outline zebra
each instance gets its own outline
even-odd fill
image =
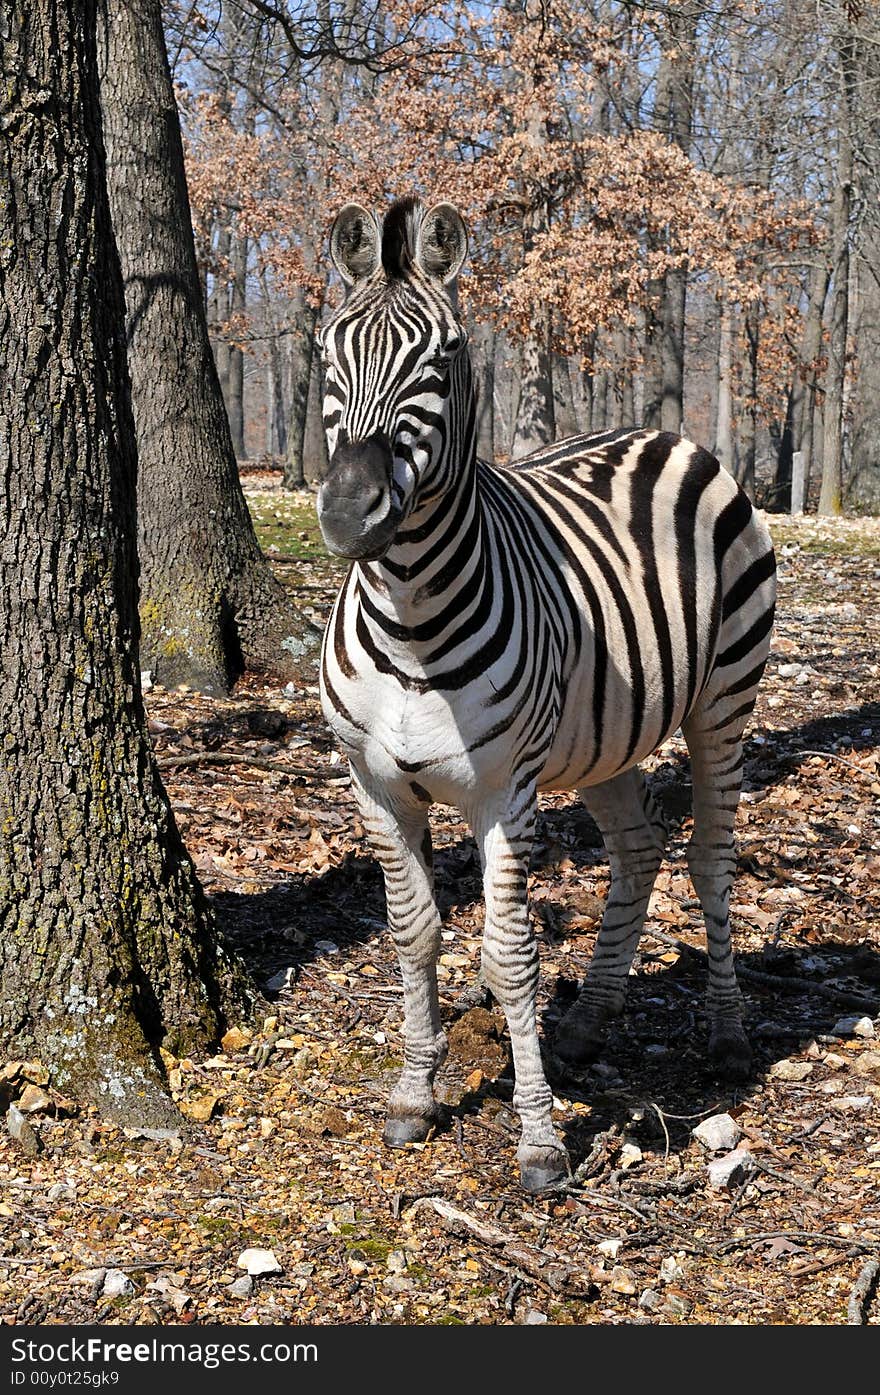
[[[666,839],[663,821],[637,764],[681,726],[692,762],[694,827],[686,858],[707,926],[709,1051],[713,1065],[733,1078],[747,1077],[751,1060],[732,957],[728,904],[735,865],[733,828],[742,775],[742,737],[767,657],[775,602],[775,559],[768,531],[745,494],[708,451],[672,434],[642,428],[570,437],[502,468],[476,458],[476,395],[455,284],[467,251],[467,232],[457,209],[408,197],[392,204],[382,223],[357,203],[342,208],[330,233],[331,260],[346,285],[346,298],[319,333],[329,464],[316,496],[321,531],[329,552],[352,561],[325,628],[320,681],[324,716],[346,754],[365,832],[384,874],[389,927],[400,962],[404,997],[404,1063],[388,1103],[383,1141],[395,1147],[426,1139],[437,1118],[432,1082],[446,1052],[435,971],[442,930],[433,890],[429,808],[435,801],[458,807],[474,831],[483,867],[485,913],[481,973],[508,1022],[521,1133],[517,1156],[523,1188],[540,1193],[568,1175],[568,1156],[554,1128],[537,1027],[538,947],[528,916],[527,881],[539,790],[576,789],[602,831],[612,878],[594,956],[578,997],[558,1027],[553,1049],[567,1068],[594,1058],[622,1000]]]

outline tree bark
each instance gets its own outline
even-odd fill
[[[109,194],[126,293],[128,355],[139,456],[139,549],[141,565],[142,663],[166,686],[183,682],[205,691],[226,691],[245,668],[282,678],[301,676],[318,639],[314,628],[294,607],[261,553],[240,485],[231,437],[209,342],[197,272],[180,132],[164,41],[159,0],[106,0],[106,16],[99,43]]]
[[[213,936],[210,913],[177,830],[150,749],[139,682],[135,536],[136,453],[125,357],[123,292],[107,204],[98,97],[95,0],[15,0],[0,20],[4,81],[0,99],[0,183],[10,196],[0,200],[0,469],[5,487],[0,519],[0,631],[4,640],[0,681],[0,1045],[4,1055],[40,1056],[60,1091],[92,1101],[121,1123],[157,1126],[179,1123],[155,1056],[160,1044],[182,1054],[214,1042],[227,1011],[245,1007],[244,977]]]

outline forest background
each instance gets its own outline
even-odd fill
[[[789,508],[793,452],[802,452],[808,496],[822,513],[876,510],[880,496],[880,100],[880,12],[871,0],[736,0],[732,3],[535,0],[493,4],[432,3],[428,0],[322,0],[313,7],[260,0],[174,1],[166,7],[168,41],[187,153],[187,170],[207,312],[237,456],[283,462],[286,486],[314,481],[324,464],[315,327],[337,296],[324,250],[331,217],[350,198],[381,211],[392,197],[411,191],[458,204],[471,228],[471,262],[461,289],[481,385],[480,452],[489,458],[521,455],[557,435],[637,424],[684,432],[713,450],[751,493],[772,510]]]

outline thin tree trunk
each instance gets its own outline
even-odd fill
[[[238,343],[234,342],[229,345],[228,355],[229,362],[227,406],[234,453],[237,459],[246,459],[244,397],[244,352]],[[240,333],[246,309],[246,288],[248,253],[248,238],[237,230],[232,243],[232,283],[231,308],[236,334]]]
[[[748,355],[746,384],[747,392],[735,461],[734,477],[751,499],[755,498],[755,485],[757,442],[757,423],[758,361],[760,330],[760,311],[756,302],[748,308],[745,319],[746,336]]]
[[[733,311],[728,298],[726,285],[722,287],[719,309],[718,379],[714,452],[720,463],[730,472],[734,472],[734,458],[732,428],[732,402],[733,343],[734,339]]]
[[[308,394],[304,436],[303,467],[305,482],[310,485],[315,485],[325,476],[328,466],[327,440],[323,422],[323,387],[319,359],[317,354],[313,354]]]
[[[5,502],[0,517],[0,718],[4,755],[0,770],[0,1043],[3,1056],[40,1056],[59,1091],[93,1102],[119,1122],[157,1127],[180,1121],[164,1090],[158,1046],[184,1054],[211,1045],[229,1008],[244,1009],[244,979],[213,938],[211,917],[160,781],[148,738],[139,682],[135,536],[136,453],[125,357],[123,290],[108,211],[98,97],[95,0],[72,7],[58,0],[13,0],[0,20],[4,81],[0,99],[0,183],[12,196],[0,201],[0,466]]]
[[[318,314],[318,310],[307,302],[303,291],[298,288],[294,297],[291,330],[287,340],[288,405],[287,424],[287,450],[283,482],[285,488],[302,488],[306,478],[304,457],[309,394]]]
[[[811,269],[809,281],[809,296],[800,357],[800,371],[795,374],[792,397],[793,437],[793,450],[800,450],[804,457],[805,500],[809,493],[809,483],[814,464],[814,441],[813,430],[817,389],[816,376],[816,364],[822,348],[823,318],[830,277],[829,268],[818,265]]]
[[[208,328],[220,387],[224,403],[228,401],[229,385],[230,350],[227,327],[231,311],[229,292],[230,286],[230,255],[232,238],[227,214],[223,214],[217,232],[214,259],[215,263],[213,281],[208,300]]]
[[[661,390],[660,425],[663,430],[678,433],[682,427],[684,395],[684,357],[687,262],[668,268],[664,279],[661,314],[661,346],[660,350]],[[684,3],[678,10],[667,10],[671,38],[676,48],[669,60],[668,108],[657,113],[666,123],[665,130],[670,140],[687,154],[690,148],[693,119],[693,95],[697,28],[702,6],[694,3]]]
[[[831,224],[833,253],[827,371],[825,383],[823,462],[818,512],[821,516],[841,513],[845,381],[847,372],[846,356],[849,321],[850,268],[849,233],[852,169],[852,147],[843,113],[838,123],[838,149],[836,178],[832,198]],[[848,59],[845,51],[841,59],[846,66]],[[840,104],[845,113],[845,97]]]
[[[261,553],[239,481],[231,438],[207,333],[197,272],[179,126],[165,48],[159,0],[107,0],[106,21],[99,44],[110,201],[125,283],[129,361],[139,454],[139,537],[143,664],[164,684],[186,683],[206,691],[226,691],[245,667],[283,677],[299,676],[318,639],[313,625],[298,613]]]
[[[472,320],[470,329],[474,372],[477,394],[477,452],[480,457],[491,462],[495,459],[495,365],[496,335],[491,323]]]

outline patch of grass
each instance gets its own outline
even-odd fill
[[[769,515],[767,519],[774,545],[777,549],[785,545],[795,545],[805,554],[833,557],[880,557],[880,530],[875,519],[845,518],[826,519],[808,515],[796,520],[783,515]]]
[[[278,560],[332,561],[323,543],[316,515],[314,496],[302,493],[286,493],[282,491],[245,488],[246,498],[260,545],[269,556]]]

